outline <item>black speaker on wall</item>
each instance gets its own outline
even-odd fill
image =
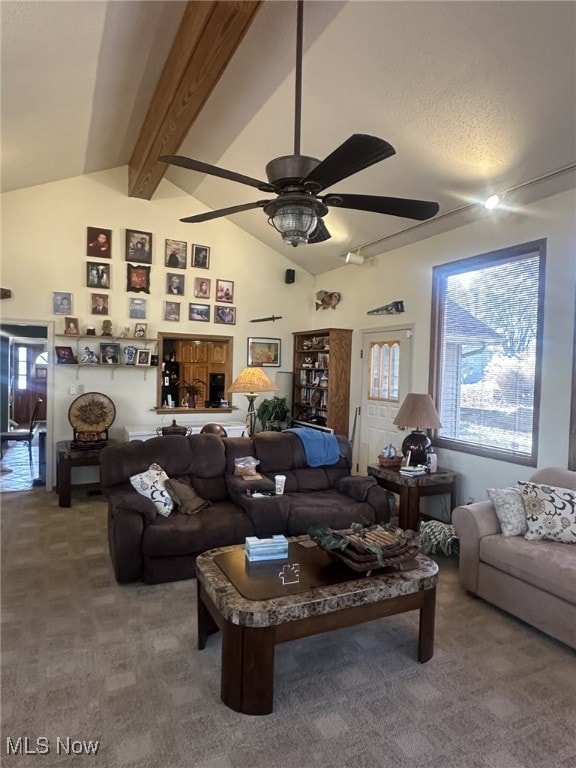
[[[287,284],[291,284],[295,282],[295,270],[293,269],[286,269],[285,276],[285,283]]]

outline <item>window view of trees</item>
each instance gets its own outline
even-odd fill
[[[442,425],[438,442],[451,447],[531,464],[536,463],[539,384],[539,361],[542,325],[542,301],[544,285],[544,242],[540,241],[437,267],[434,271],[433,317],[435,360],[434,388]]]

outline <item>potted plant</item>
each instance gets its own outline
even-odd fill
[[[185,381],[179,382],[179,390],[186,394],[182,398],[183,404],[190,408],[196,408],[196,398],[203,394],[206,385],[202,380],[195,378],[190,382]]]
[[[281,431],[290,419],[290,411],[287,405],[286,397],[273,396],[272,398],[265,398],[259,405],[256,411],[256,415],[264,430],[273,431]]]

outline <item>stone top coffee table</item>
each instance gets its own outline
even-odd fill
[[[246,562],[244,545],[220,548],[205,553],[197,558],[198,618],[198,649],[203,650],[209,635],[220,629],[222,636],[221,699],[231,709],[246,714],[263,715],[273,711],[274,652],[276,644],[411,610],[419,610],[418,661],[424,663],[432,657],[434,648],[435,598],[438,568],[435,562],[422,555],[417,556],[417,567],[403,571],[373,571],[370,576],[358,574],[305,537],[296,537],[290,540],[288,559],[255,563]]]

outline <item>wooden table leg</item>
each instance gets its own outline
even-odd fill
[[[197,578],[197,640],[198,650],[204,650],[208,636],[218,631],[218,627],[207,608],[203,599],[203,587]]]
[[[414,486],[405,486],[400,489],[399,498],[399,527],[406,530],[408,529],[417,531],[418,529],[420,510],[420,496],[418,487]]]
[[[239,626],[226,621],[222,631],[222,656],[221,697],[223,702],[233,710],[250,715],[269,715],[273,710],[275,632],[274,627],[256,628]]]
[[[71,507],[71,460],[59,455],[57,465],[57,478],[58,502],[60,507]]]
[[[424,663],[431,659],[434,653],[435,610],[436,592],[436,587],[423,591],[423,604],[420,610],[419,623],[418,660],[420,663]]]

